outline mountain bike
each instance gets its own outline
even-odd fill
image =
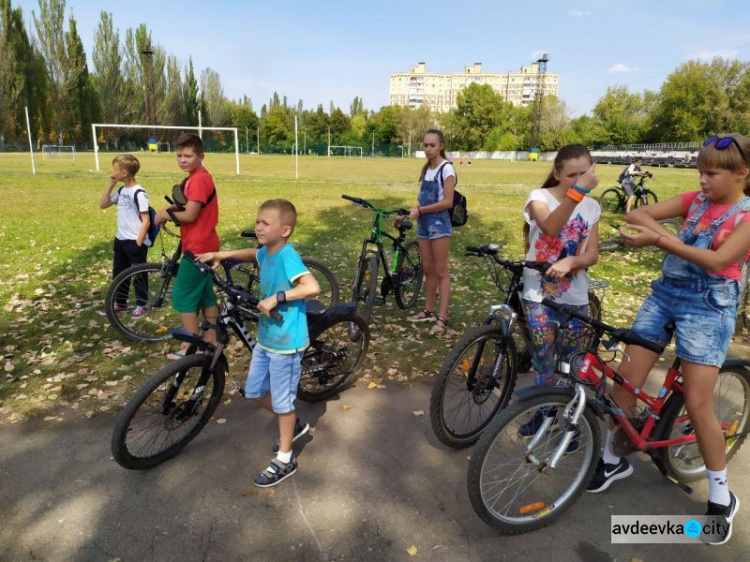
[[[493,243],[480,246],[467,246],[467,255],[485,259],[494,284],[504,296],[504,303],[490,306],[490,312],[482,324],[467,331],[454,346],[444,360],[435,379],[430,399],[430,420],[434,433],[441,442],[453,448],[463,448],[474,444],[497,413],[509,403],[519,374],[531,368],[531,340],[521,299],[523,288],[523,272],[526,267],[544,273],[550,266],[548,262],[510,261],[498,257],[499,246]],[[601,301],[594,291],[606,288],[606,282],[590,281],[589,312],[595,318],[601,318]],[[582,337],[581,345],[585,348],[596,347],[598,340],[595,331],[589,330]]]
[[[404,310],[413,307],[419,296],[422,283],[422,263],[418,242],[414,239],[405,244],[406,231],[412,228],[412,222],[406,219],[396,226],[400,234],[396,238],[383,230],[384,219],[392,215],[403,216],[409,213],[404,209],[380,209],[364,199],[343,195],[341,196],[359,206],[372,210],[375,214],[373,221],[370,237],[363,241],[354,282],[354,299],[359,313],[369,321],[372,309],[375,303],[383,304],[388,294],[393,291],[397,305]],[[384,238],[392,241],[393,261],[390,267],[383,244]],[[384,275],[380,284],[380,297],[377,296],[378,284],[378,260],[382,263]]]
[[[608,413],[617,423],[612,450],[616,455],[624,456],[636,451],[647,453],[661,473],[688,494],[692,491],[686,483],[704,476],[705,469],[692,424],[686,412],[680,360],[675,359],[657,396],[653,397],[633,385],[608,365],[618,353],[625,353],[617,347],[618,342],[640,346],[660,354],[663,346],[645,340],[629,329],[618,329],[577,313],[569,307],[544,299],[544,304],[561,312],[566,319],[577,318],[591,325],[600,337],[609,338],[599,350],[591,348],[570,359],[570,385],[566,387],[546,387],[526,388],[518,393],[519,400],[498,415],[484,433],[473,453],[468,469],[467,484],[472,506],[481,519],[503,534],[517,534],[535,530],[550,524],[567,510],[582,492],[594,474],[600,451],[599,419]],[[715,392],[716,413],[725,436],[727,461],[733,457],[746,437],[750,412],[750,360],[728,359],[720,369]],[[623,412],[614,402],[607,387],[608,379],[634,395],[643,406],[641,411]],[[523,426],[527,428],[538,412],[542,412],[543,420],[534,434],[519,429]],[[612,351],[612,356],[606,359],[601,356]]]
[[[118,416],[111,440],[111,451],[118,464],[129,469],[144,469],[153,467],[174,456],[200,433],[216,410],[224,389],[228,364],[224,351],[229,342],[231,330],[251,353],[257,343],[246,326],[259,322],[258,299],[241,285],[234,285],[222,279],[209,264],[196,263],[204,274],[212,276],[219,298],[223,301],[219,307],[219,317],[216,324],[202,323],[202,330],[216,330],[217,344],[208,343],[199,335],[180,329],[170,328],[172,338],[190,344],[185,357],[172,362],[151,377],[134,393]],[[301,375],[297,395],[302,400],[316,402],[336,394],[361,365],[369,347],[370,334],[367,322],[357,314],[355,306],[347,302],[327,309],[318,301],[309,300],[306,304],[310,346],[305,350],[301,363]],[[354,342],[349,334],[351,324],[356,324],[359,336]],[[193,260],[194,256],[187,251],[183,258]]]
[[[172,283],[177,274],[182,249],[181,241],[170,257],[167,253],[162,239],[162,262],[134,265],[117,275],[110,284],[105,297],[105,308],[107,317],[112,326],[129,340],[155,342],[170,338],[169,327],[179,325],[179,314],[171,305]],[[333,272],[320,261],[310,258],[302,258],[303,263],[318,281],[321,288],[321,294],[318,300],[328,309],[334,306],[339,302],[339,284]],[[259,271],[256,263],[236,260],[223,260],[222,268],[228,283],[235,285],[241,285],[250,293],[257,292],[256,285],[259,280]],[[148,310],[146,315],[135,318],[132,313],[137,305],[144,305]],[[255,230],[244,230],[241,236],[246,238],[255,238]]]
[[[599,197],[599,202],[603,211],[613,213],[621,211],[625,211],[628,195],[624,188],[620,184],[606,189]],[[633,203],[633,208],[658,203],[658,196],[651,190],[644,186],[645,179],[653,177],[650,172],[646,172],[634,186],[633,194],[634,198]]]

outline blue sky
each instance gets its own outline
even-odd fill
[[[631,90],[656,89],[675,67],[692,58],[718,55],[750,61],[750,2],[715,0],[648,1],[638,0],[588,1],[584,0],[519,2],[461,0],[422,2],[408,0],[366,2],[332,0],[271,2],[216,0],[212,2],[189,0],[106,2],[87,0],[68,0],[67,11],[73,10],[89,57],[100,10],[111,11],[123,37],[125,29],[145,22],[152,31],[152,39],[184,62],[192,55],[197,72],[209,66],[220,73],[226,95],[236,99],[247,93],[257,110],[277,91],[293,102],[302,98],[307,108],[322,103],[327,110],[330,100],[347,110],[354,95],[362,96],[366,108],[376,109],[388,103],[389,73],[405,71],[420,60],[426,62],[428,71],[455,72],[474,62],[482,62],[485,72],[516,70],[535,59],[539,52],[549,52],[548,71],[560,74],[560,95],[576,116],[590,111],[608,86],[627,84]],[[28,29],[32,29],[31,10],[39,11],[35,0],[13,0],[13,6],[22,6]]]

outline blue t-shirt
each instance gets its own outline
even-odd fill
[[[300,299],[278,305],[275,310],[281,314],[282,321],[260,315],[258,335],[258,345],[268,351],[279,353],[292,353],[306,349],[309,345],[305,301]],[[287,291],[293,288],[298,279],[309,272],[298,254],[291,245],[286,244],[273,255],[269,255],[265,246],[258,250],[256,258],[260,268],[260,283],[259,298],[263,300],[281,291]]]

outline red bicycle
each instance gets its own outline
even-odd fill
[[[613,446],[616,455],[624,456],[636,451],[648,454],[662,474],[688,494],[693,490],[685,483],[705,475],[705,468],[691,423],[684,406],[684,384],[681,379],[680,360],[675,359],[657,396],[651,396],[625,379],[608,365],[622,350],[617,347],[618,342],[640,346],[661,354],[664,348],[642,338],[630,329],[618,329],[576,312],[567,306],[545,299],[542,303],[563,313],[563,326],[572,318],[578,318],[593,327],[602,341],[603,350],[591,349],[573,356],[568,363],[560,363],[560,371],[569,374],[571,384],[567,387],[530,387],[517,392],[520,400],[500,413],[485,431],[472,456],[468,472],[468,492],[476,513],[488,524],[504,534],[516,534],[535,530],[550,524],[565,511],[582,492],[594,473],[599,455],[601,436],[598,420],[610,413],[617,425]],[[725,436],[728,461],[737,451],[746,436],[750,409],[750,361],[730,358],[721,367],[715,390],[715,410]],[[636,397],[643,408],[633,412],[623,412],[614,402],[607,387],[608,379],[621,386]],[[540,410],[546,415],[535,434],[518,430],[527,426]],[[613,353],[607,360],[600,356]]]

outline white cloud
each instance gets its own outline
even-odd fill
[[[609,68],[608,73],[612,74],[613,73],[628,73],[638,70],[634,67],[630,67],[623,63],[618,63]]]
[[[591,11],[571,10],[570,11],[569,9],[568,13],[570,16],[578,18],[587,16],[592,15]]]
[[[727,48],[713,51],[705,50],[695,54],[688,55],[687,59],[692,60],[696,60],[694,59],[710,62],[713,58],[718,57],[726,59],[736,59],[738,54],[737,49],[731,49]]]

